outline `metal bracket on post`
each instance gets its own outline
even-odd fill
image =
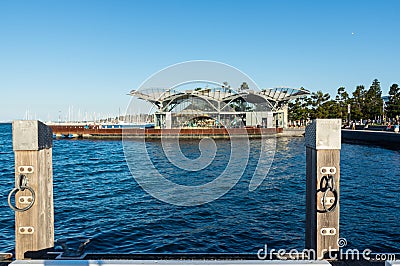
[[[30,226],[22,226],[18,228],[18,233],[21,234],[33,234],[35,230],[34,231],[34,227]]]
[[[18,168],[18,172],[21,174],[32,174],[34,171],[34,167],[32,166],[19,166]]]
[[[339,249],[338,243],[339,235],[339,195],[340,173],[341,126],[341,119],[315,119],[306,129],[305,139],[306,145],[306,243],[306,249],[315,250],[315,257],[309,259],[322,259],[327,258]]]

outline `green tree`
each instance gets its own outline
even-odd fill
[[[378,120],[376,119],[382,118],[383,112],[383,106],[382,93],[380,85],[380,82],[376,79],[375,79],[369,89],[365,94],[365,108],[363,111],[366,116],[366,118],[373,120],[373,119]]]
[[[239,90],[248,90],[249,88],[248,84],[245,82],[243,82],[240,87]]]
[[[400,89],[398,85],[399,84],[394,84],[390,87],[389,94],[389,102],[388,100],[386,111],[388,119],[389,118],[395,118],[400,115]]]
[[[361,120],[364,118],[363,115],[363,111],[365,111],[365,97],[366,91],[364,86],[362,85],[358,85],[352,95],[353,96],[350,100],[351,106],[351,117],[356,120]]]
[[[330,103],[326,103],[329,101],[330,97],[331,96],[327,93],[323,93],[322,91],[318,91],[314,93],[313,92],[309,100],[309,104],[311,105],[310,116],[311,119],[320,118],[326,118],[330,115],[329,114],[328,106],[330,106]]]
[[[336,100],[330,100],[325,102],[321,105],[320,109],[324,111],[320,112],[319,113],[319,117],[316,118],[339,118],[341,117],[340,106]]]
[[[349,94],[346,91],[344,87],[340,87],[339,89],[338,87],[336,98],[335,96],[336,107],[331,111],[335,113],[336,118],[340,118],[344,119],[347,118],[347,106],[350,102]]]
[[[230,86],[228,82],[226,81],[224,81],[222,87],[222,88],[229,89],[230,89]]]
[[[289,120],[295,121],[319,118],[339,118],[346,119],[348,114],[348,104],[351,104],[351,119],[358,120],[362,120],[366,119],[377,120],[383,117],[383,106],[382,91],[378,79],[374,79],[369,89],[365,89],[364,85],[357,86],[350,96],[343,87],[338,88],[337,93],[334,99],[330,99],[330,94],[319,91],[311,94],[311,96],[299,98],[288,103],[289,113]],[[400,116],[400,88],[398,84],[394,84],[390,87],[389,96],[389,101],[387,105],[386,111],[388,118],[395,118],[396,116]]]
[[[308,102],[307,97],[299,97],[301,98],[297,98],[294,100],[289,102],[288,105],[288,120],[293,121],[300,121],[300,124],[304,124],[305,120],[306,122],[309,117],[309,115]]]
[[[240,97],[234,101],[230,103],[230,107],[234,109],[237,112],[241,112],[254,111],[254,106],[248,103],[244,98]]]

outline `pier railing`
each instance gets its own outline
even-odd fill
[[[10,207],[15,210],[15,241],[16,259],[28,259],[27,252],[44,250],[54,247],[54,224],[52,166],[52,129],[39,121],[13,121],[13,147],[15,155],[15,187],[8,196]],[[307,259],[316,259],[325,258],[332,252],[338,251],[339,227],[339,189],[340,175],[341,121],[337,119],[321,119],[314,121],[306,130],[306,208],[306,249],[311,249],[315,251],[315,256]]]

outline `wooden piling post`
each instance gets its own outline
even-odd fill
[[[338,244],[339,236],[339,204],[340,164],[341,134],[341,119],[315,119],[306,129],[305,139],[306,143],[306,159],[307,163],[306,168],[306,249],[312,250],[316,253],[312,259],[335,258],[335,253],[339,248]]]
[[[13,121],[13,148],[15,156],[15,183],[16,187],[8,198],[15,197],[15,205],[10,204],[15,210],[15,252],[16,259],[25,259],[24,253],[28,251],[37,251],[49,248],[54,247],[54,220],[52,172],[52,129],[39,121]]]

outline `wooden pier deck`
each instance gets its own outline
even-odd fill
[[[51,128],[53,132],[57,137],[67,136],[78,138],[140,138],[144,137],[149,138],[173,137],[188,138],[201,138],[205,137],[220,138],[229,138],[230,135],[239,136],[243,135],[252,138],[259,138],[265,135],[273,135],[277,133],[281,133],[284,129],[280,128],[233,128],[229,129],[223,128],[193,128],[171,129],[163,129],[147,128],[143,129],[137,128],[102,128],[96,127],[86,128],[83,126],[64,126],[52,125]]]
[[[334,261],[318,260],[231,260],[227,259],[223,260],[213,259],[194,259],[190,260],[178,259],[165,260],[149,259],[140,259],[132,260],[123,258],[127,256],[123,256],[119,259],[91,259],[69,260],[18,260],[6,262],[0,262],[0,266],[65,266],[69,265],[80,266],[96,266],[105,265],[116,266],[121,265],[125,266],[136,265],[169,265],[167,266],[176,265],[211,265],[222,266],[233,265],[237,266],[242,265],[255,265],[260,266],[264,265],[269,266],[282,266],[287,265],[291,266],[295,265],[334,266],[395,266],[400,265],[400,261],[377,261],[355,260]]]

